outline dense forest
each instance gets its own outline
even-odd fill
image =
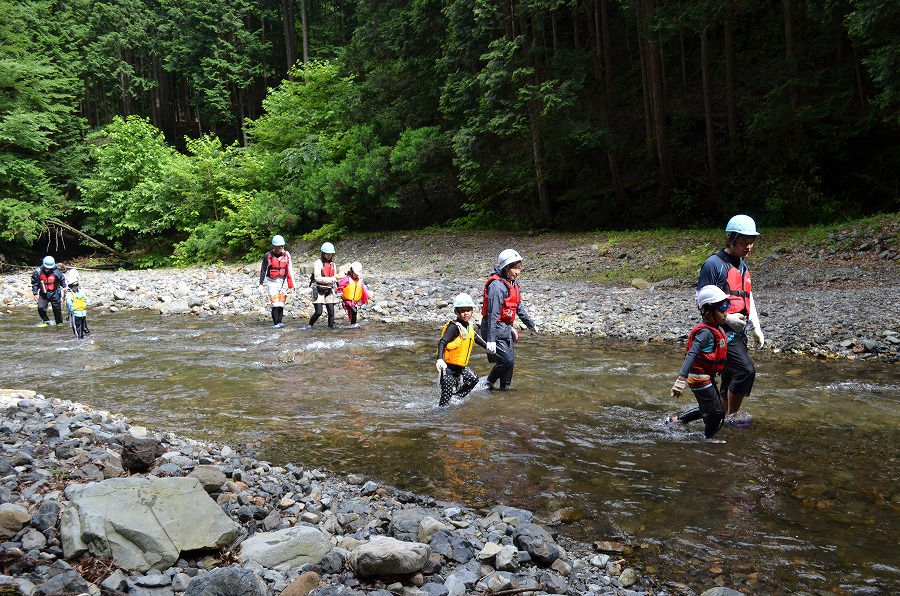
[[[141,266],[240,257],[265,246],[272,234],[335,239],[350,231],[438,226],[520,229],[627,229],[719,223],[736,211],[751,213],[766,225],[805,225],[900,209],[900,3],[868,0],[0,0],[0,252],[16,259],[29,255],[55,237],[83,233]]]

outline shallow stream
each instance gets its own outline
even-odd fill
[[[278,331],[252,318],[199,318],[123,312],[90,317],[93,339],[75,342],[67,328],[37,329],[34,315],[16,314],[0,319],[0,387],[26,388],[125,414],[135,424],[242,448],[267,461],[326,467],[335,472],[359,472],[400,488],[479,508],[501,502],[530,509],[546,519],[563,519],[557,530],[584,540],[619,540],[635,547],[626,559],[652,575],[686,585],[698,592],[718,584],[760,592],[835,591],[841,593],[900,594],[900,370],[894,365],[757,356],[757,386],[745,405],[755,418],[749,429],[722,429],[726,444],[703,443],[701,423],[673,428],[662,423],[665,415],[690,408],[694,401],[689,395],[677,401],[667,394],[681,362],[681,347],[624,344],[578,337],[526,336],[517,348],[517,366],[512,391],[502,393],[476,389],[465,401],[440,410],[433,354],[439,330],[424,326],[365,324],[359,329],[301,331],[297,321]],[[482,377],[490,370],[484,355],[474,355],[472,365]]]

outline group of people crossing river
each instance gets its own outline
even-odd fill
[[[670,394],[678,398],[690,387],[698,406],[681,415],[668,417],[666,423],[683,424],[703,419],[705,440],[718,442],[715,435],[723,425],[746,427],[753,418],[741,409],[744,399],[752,392],[756,371],[747,349],[750,338],[761,348],[765,342],[753,293],[750,269],[746,261],[760,235],[752,218],[746,215],[736,215],[727,222],[724,248],[709,257],[700,269],[695,295],[701,321],[690,331],[684,361]],[[515,346],[522,328],[538,333],[537,325],[524,306],[519,280],[525,260],[515,249],[503,249],[483,288],[480,325],[476,328],[473,318],[476,305],[471,295],[461,292],[453,301],[454,318],[444,324],[438,341],[435,365],[440,375],[439,407],[447,407],[453,398],[463,398],[477,386],[480,377],[468,366],[475,345],[485,350],[492,368],[485,379],[489,390],[505,391],[511,387],[515,362]],[[358,260],[339,271],[335,261],[335,246],[330,242],[323,243],[308,280],[313,311],[305,328],[312,329],[324,313],[329,329],[335,326],[335,305],[340,304],[346,312],[351,328],[359,327],[358,310],[372,299],[362,278],[363,266]],[[87,297],[81,289],[76,269],[58,265],[49,254],[32,274],[31,284],[42,326],[62,324],[62,303],[66,304],[75,337],[90,336],[87,326]],[[282,328],[285,304],[297,281],[284,237],[276,234],[260,265],[259,285],[268,298],[273,328]],[[48,306],[53,312],[53,322],[47,314]]]

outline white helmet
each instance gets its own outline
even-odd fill
[[[350,270],[351,270],[358,275],[361,275],[363,271],[361,263],[358,261],[354,261],[350,266]]]
[[[705,285],[696,294],[695,296],[698,308],[702,309],[706,305],[715,304],[729,299],[729,297],[720,287],[713,285]]]
[[[64,275],[68,285],[79,284],[79,275],[76,269],[72,268],[69,268]]]
[[[474,308],[475,306],[473,301],[471,297],[468,293],[461,293],[455,297],[453,307],[454,305],[454,309],[463,308]]]
[[[522,261],[523,259],[517,251],[513,249],[505,249],[499,254],[498,259],[498,267],[501,269],[505,268],[508,265],[513,263]]]
[[[746,215],[734,215],[728,222],[726,226],[726,232],[731,233],[735,233],[748,236],[759,236],[755,222],[752,218]]]
[[[275,235],[272,240],[272,246],[276,247],[281,246],[285,246],[285,239],[280,235]]]

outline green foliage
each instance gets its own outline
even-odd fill
[[[868,70],[878,92],[875,102],[878,107],[887,110],[886,116],[895,123],[900,123],[900,39],[897,34],[900,23],[900,6],[893,2],[885,2],[881,0],[851,0],[852,11],[847,14],[846,21],[849,34],[854,41],[867,51],[862,61]]]
[[[4,16],[0,23],[0,41],[5,49],[0,64],[0,231],[0,245],[19,250],[32,243],[45,231],[45,219],[65,215],[65,204],[61,185],[53,176],[54,172],[64,176],[66,169],[55,154],[60,139],[72,134],[80,126],[74,112],[73,81],[46,50],[45,44],[52,44],[54,40],[42,24],[50,15],[50,4],[46,2],[14,2],[0,0],[0,11]]]
[[[176,162],[186,159],[166,144],[161,132],[143,118],[132,116],[123,119],[116,117],[111,124],[92,134],[88,139],[93,143],[92,154],[96,164],[95,172],[80,183],[81,199],[76,208],[85,214],[84,229],[87,233],[118,241],[118,246],[124,246],[120,240],[141,237],[167,237],[181,222],[179,215],[183,215],[181,194],[171,185],[170,172],[187,167]]]

